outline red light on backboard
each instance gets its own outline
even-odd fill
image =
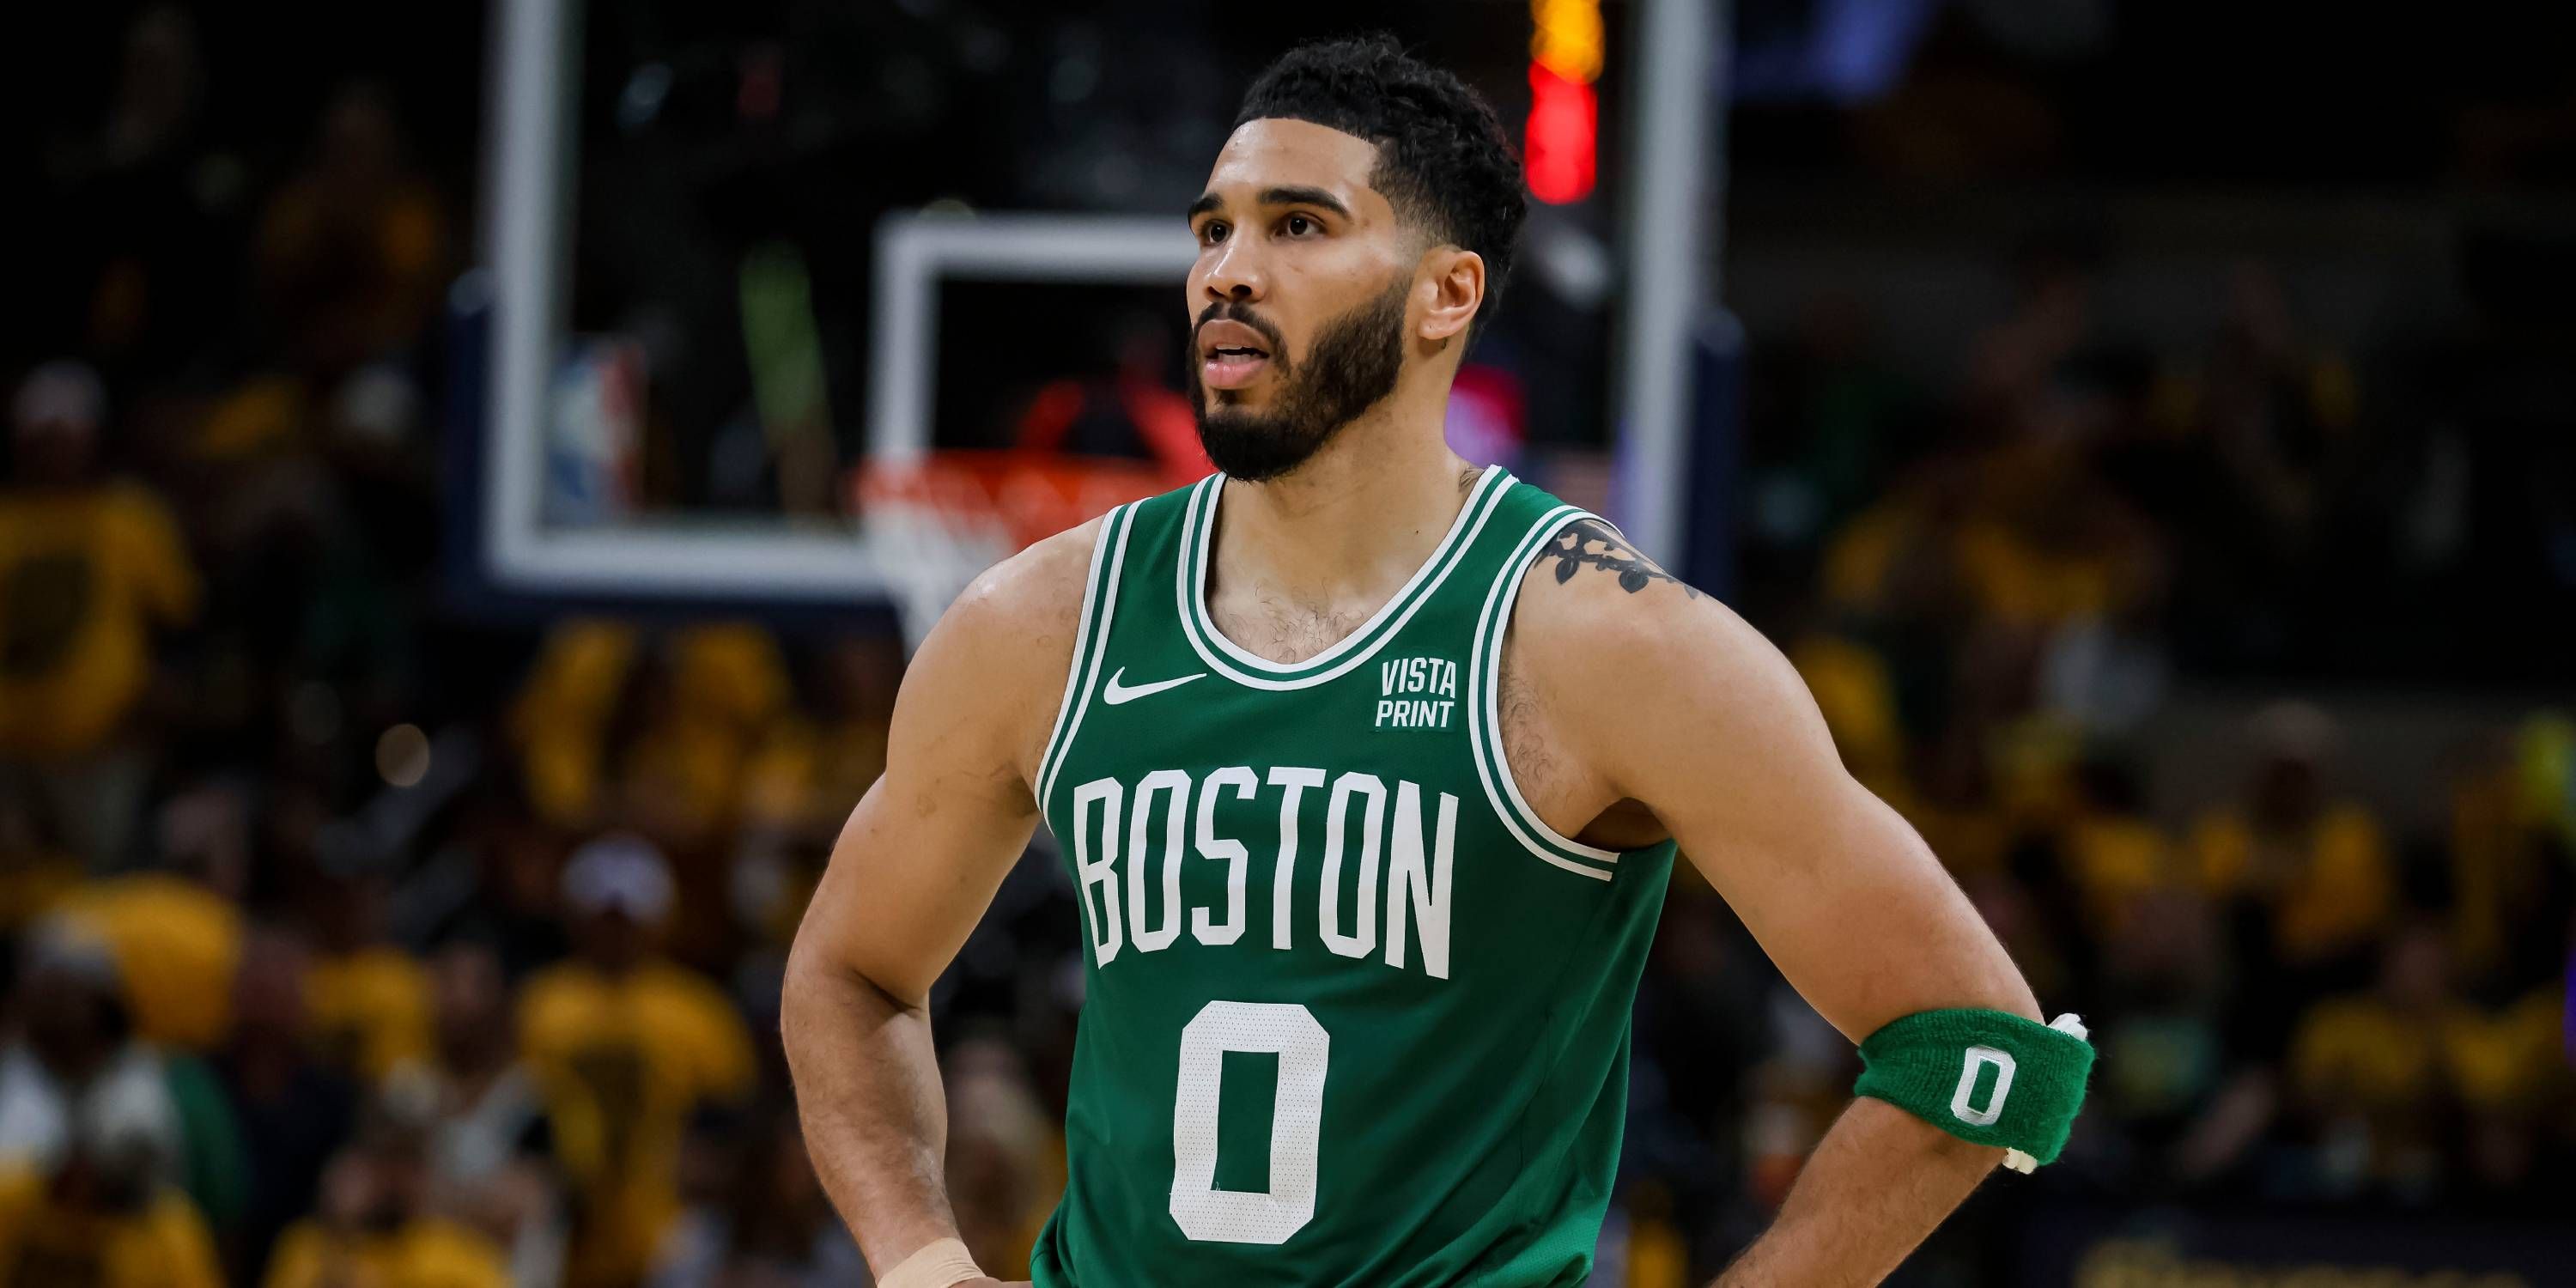
[[[1583,200],[1594,188],[1597,144],[1597,100],[1593,85],[1603,66],[1605,40],[1599,0],[1530,0],[1533,28],[1529,77],[1533,100],[1524,135],[1524,165],[1531,194],[1544,203],[1565,204]]]
[[[1591,193],[1595,181],[1597,102],[1592,85],[1567,80],[1541,64],[1532,64],[1529,75],[1533,99],[1524,140],[1525,168],[1531,194],[1539,200],[1557,205],[1579,201]]]

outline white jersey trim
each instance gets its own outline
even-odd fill
[[[1110,634],[1134,505],[1114,507],[1105,517],[1097,534],[1086,580],[1083,606],[1065,691],[1038,770],[1037,801],[1051,831],[1055,827],[1046,809],[1056,779],[1078,733]],[[1103,592],[1104,566],[1107,584]]]
[[[1529,806],[1514,777],[1501,734],[1499,679],[1503,640],[1517,602],[1517,591],[1538,551],[1553,535],[1575,521],[1598,518],[1572,505],[1560,505],[1541,516],[1518,543],[1491,586],[1479,616],[1470,665],[1478,691],[1468,706],[1472,758],[1496,816],[1532,853],[1555,866],[1607,881],[1612,873],[1574,861],[1580,859],[1615,865],[1620,853],[1582,843],[1557,832]]]
[[[1224,476],[1212,476],[1191,495],[1176,575],[1176,598],[1184,637],[1208,667],[1238,684],[1266,691],[1291,691],[1329,682],[1361,665],[1404,627],[1453,572],[1510,489],[1511,475],[1501,467],[1488,465],[1439,546],[1369,620],[1317,656],[1298,663],[1279,663],[1250,654],[1218,631],[1204,608],[1204,590],[1208,563],[1212,559],[1214,522]],[[1237,668],[1237,661],[1276,677],[1269,678]]]

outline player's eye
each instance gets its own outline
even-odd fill
[[[1229,231],[1228,226],[1220,221],[1211,220],[1200,227],[1200,241],[1206,245],[1214,245],[1224,240]]]
[[[1282,221],[1282,230],[1292,237],[1305,236],[1321,230],[1315,221],[1301,214],[1291,214]]]

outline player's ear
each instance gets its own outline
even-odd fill
[[[1480,307],[1485,289],[1485,267],[1479,254],[1453,246],[1438,246],[1427,254],[1422,270],[1430,288],[1430,301],[1419,325],[1419,336],[1439,344],[1466,333]]]

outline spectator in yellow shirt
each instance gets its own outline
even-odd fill
[[[604,817],[624,818],[665,846],[702,844],[735,819],[752,760],[786,711],[791,686],[775,639],[755,624],[712,621],[651,633],[626,622],[576,618],[552,628],[514,705],[510,722],[530,801],[540,817],[563,827],[585,827]]]
[[[433,316],[449,274],[446,222],[434,189],[415,168],[392,103],[380,87],[361,82],[340,87],[325,107],[306,163],[270,200],[260,219],[253,266],[260,297],[277,321],[291,363],[300,371],[330,377],[409,344]]]
[[[2374,990],[2327,999],[2313,1007],[2298,1026],[2291,1053],[2292,1082],[2311,1118],[2329,1134],[2344,1133],[2367,1144],[2361,1179],[2400,1183],[2425,1181],[2459,1149],[2460,1111],[2535,1131],[2539,1114],[2565,1082],[2549,1040],[2558,997],[2546,992],[2491,1016],[2466,1003],[2452,988],[2449,950],[2443,926],[2428,920],[2397,933],[2384,952],[2380,978]]]
[[[307,1021],[316,1045],[327,1060],[363,1082],[378,1082],[403,1063],[426,1059],[432,1044],[430,981],[422,964],[386,938],[387,874],[363,859],[343,856],[325,868],[316,900],[317,949],[305,982]]]
[[[431,1108],[426,1102],[407,1105],[398,1093],[387,1097],[374,1108],[359,1141],[334,1160],[322,1184],[319,1213],[288,1228],[279,1240],[264,1277],[265,1288],[508,1288],[510,1277],[499,1249],[481,1234],[432,1213],[425,1118]]]
[[[2387,952],[2376,988],[2366,992],[2330,998],[2315,1005],[2300,1023],[2293,1045],[2292,1071],[2295,1083],[2316,1108],[2330,1115],[2413,1112],[2428,1103],[2440,1084],[2441,1029],[2457,1009],[2446,988],[2443,946],[2438,936],[2421,926],[2397,937]]]
[[[88,884],[66,897],[58,909],[66,918],[93,931],[114,949],[138,1031],[146,1040],[204,1054],[220,1044],[231,1018],[230,994],[244,934],[238,907],[201,884],[178,874],[150,871]]]
[[[0,1168],[0,1288],[50,1288],[78,1284],[86,1288],[221,1288],[223,1283],[212,1240],[184,1193],[158,1179],[176,1167],[150,1110],[133,1096],[109,1095],[84,1103],[72,1127],[70,1148],[51,1169]]]
[[[233,985],[245,935],[239,900],[247,880],[252,845],[248,793],[239,783],[204,782],[187,787],[162,806],[156,822],[163,866],[86,884],[64,896],[56,910],[93,931],[113,949],[137,1028],[143,1038],[172,1050],[204,1054],[221,1045],[231,1022]]]
[[[557,1161],[571,1192],[576,1218],[566,1282],[576,1288],[633,1285],[644,1275],[680,1208],[678,1187],[684,1148],[694,1116],[742,1100],[757,1075],[748,1030],[724,994],[711,981],[656,954],[656,933],[672,907],[673,879],[659,851],[632,835],[591,841],[575,854],[565,870],[562,895],[573,924],[576,957],[533,976],[524,987],[519,1013],[520,1048],[540,1085]]]
[[[200,595],[195,572],[166,505],[150,490],[100,475],[98,461],[105,402],[95,374],[76,363],[56,362],[31,373],[13,400],[13,473],[0,488],[0,765],[19,761],[41,781],[82,857],[94,861],[123,857],[149,766],[118,744],[151,676],[153,631],[192,619]]]
[[[2313,969],[2362,951],[2388,926],[2395,907],[2395,878],[2382,833],[2372,814],[2357,804],[2330,800],[2323,790],[2322,762],[2335,734],[2328,716],[2312,708],[2285,703],[2258,715],[2253,733],[2265,751],[2242,806],[2214,811],[2199,821],[2190,843],[2203,887],[2216,897],[2243,901],[2258,910],[2269,931],[2271,956],[2294,970]]]

